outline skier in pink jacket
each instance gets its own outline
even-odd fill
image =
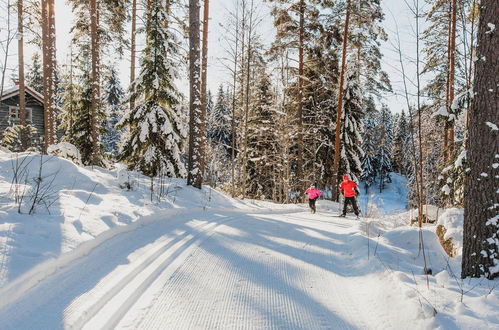
[[[315,204],[317,199],[321,196],[321,192],[316,188],[314,184],[313,184],[306,190],[305,194],[309,195],[308,196],[309,201],[309,205],[311,209],[311,212],[315,214],[316,212],[316,208]]]

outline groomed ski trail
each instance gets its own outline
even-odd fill
[[[356,261],[351,240],[360,238],[362,222],[335,218],[329,214],[302,212],[266,212],[262,210],[256,213],[207,212],[178,216],[153,223],[109,239],[86,256],[77,260],[41,282],[17,301],[0,310],[0,329],[111,329],[383,329],[394,328],[384,306],[380,306],[367,294],[368,289],[356,281]]]

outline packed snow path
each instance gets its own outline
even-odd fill
[[[277,212],[263,211],[253,213],[205,211],[164,219],[116,236],[106,241],[86,256],[72,262],[35,286],[15,302],[0,309],[0,329],[43,329],[74,328],[97,329],[101,328],[152,329],[387,329],[402,325],[405,316],[384,306],[373,295],[377,290],[366,272],[366,254],[365,238],[361,233],[364,222],[333,217],[329,212],[314,214],[297,209]]]

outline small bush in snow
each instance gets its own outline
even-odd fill
[[[57,156],[63,158],[67,159],[78,165],[82,165],[81,155],[78,149],[73,144],[66,142],[60,142],[60,143],[52,145],[49,146],[47,152],[48,154]]]
[[[118,164],[118,168],[117,172],[118,184],[121,189],[123,189],[132,190],[135,184],[135,181],[130,172],[125,165]]]

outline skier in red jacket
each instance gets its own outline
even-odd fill
[[[317,199],[321,196],[321,192],[316,188],[314,184],[313,184],[306,190],[305,194],[309,195],[308,196],[309,201],[309,205],[311,209],[312,213],[316,214],[316,208],[315,203]]]
[[[341,217],[345,217],[347,212],[347,206],[351,203],[353,207],[355,215],[359,218],[360,213],[356,201],[356,197],[359,193],[359,191],[356,183],[349,179],[348,175],[343,175],[343,181],[339,187],[340,192],[344,195],[345,198],[343,210]]]

